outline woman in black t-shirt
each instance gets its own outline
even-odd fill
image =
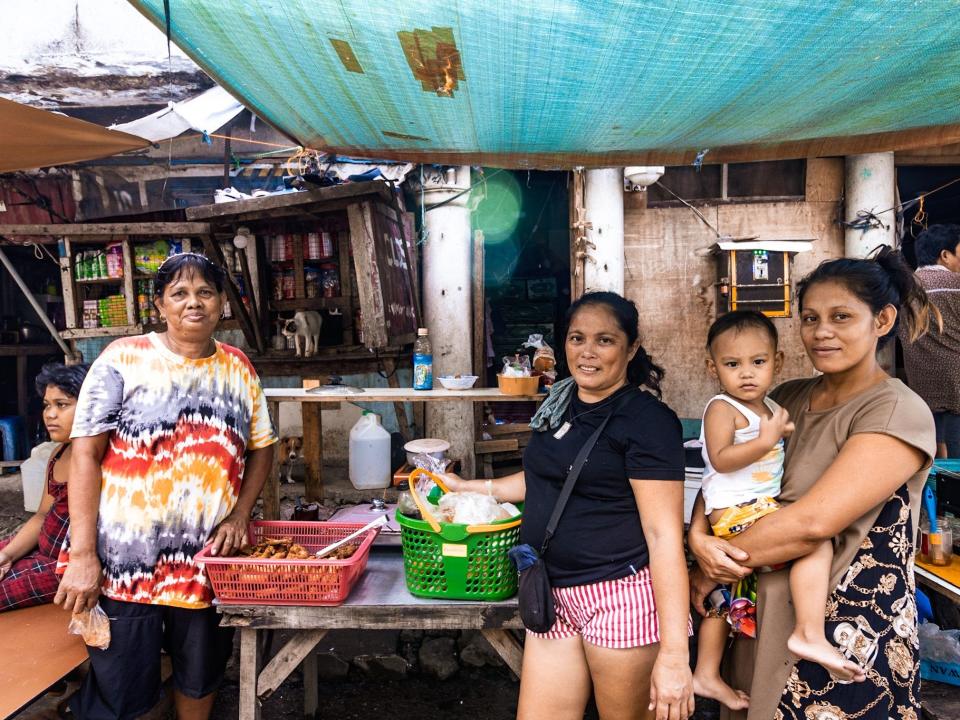
[[[606,415],[614,412],[581,473],[544,559],[553,587],[557,622],[547,634],[527,633],[522,671],[518,716],[519,720],[581,719],[592,688],[601,718],[610,720],[644,717],[681,720],[693,712],[692,680],[688,659],[689,624],[687,571],[683,548],[683,458],[681,425],[675,414],[658,399],[662,369],[655,365],[639,343],[637,307],[616,293],[598,292],[585,295],[568,310],[564,354],[569,377],[557,383],[531,423],[536,430],[524,454],[522,472],[495,480],[466,481],[452,475],[446,478],[452,490],[490,492],[502,501],[526,501],[521,541],[540,548],[548,520],[575,456]]]

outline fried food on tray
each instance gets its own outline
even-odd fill
[[[292,538],[263,538],[254,546],[246,546],[240,551],[244,555],[252,558],[271,559],[306,559],[312,556],[302,545],[293,542]]]
[[[344,560],[350,558],[359,548],[359,544],[349,543],[351,544],[346,544],[338,548],[325,557],[325,559],[333,559]]]

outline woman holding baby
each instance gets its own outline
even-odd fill
[[[914,537],[922,487],[936,448],[932,413],[918,396],[884,371],[876,357],[878,346],[895,336],[900,324],[912,339],[922,334],[937,315],[898,253],[883,248],[873,259],[839,259],[823,263],[798,285],[801,339],[818,376],[781,384],[768,395],[776,407],[759,411],[767,417],[765,442],[780,442],[771,435],[788,435],[778,507],[753,518],[725,540],[710,530],[702,502],[694,515],[688,543],[700,566],[691,577],[693,606],[703,613],[703,599],[719,583],[736,583],[755,569],[788,564],[780,570],[759,573],[756,595],[756,640],[740,637],[727,660],[729,686],[710,685],[729,707],[750,706],[735,716],[759,720],[822,720],[919,718],[918,640],[913,574]],[[792,582],[798,566],[811,565],[810,558],[826,558],[822,582],[816,569],[809,584]],[[825,610],[815,622],[803,621],[801,609],[819,605]],[[728,353],[743,352],[744,344],[730,343]]]

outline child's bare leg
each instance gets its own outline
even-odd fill
[[[746,709],[749,705],[749,697],[747,693],[731,688],[720,676],[720,666],[729,631],[729,626],[725,618],[709,617],[703,620],[699,628],[697,662],[693,677],[694,691],[696,695],[716,700],[733,710]]]
[[[833,552],[831,543],[827,541],[821,543],[812,553],[793,562],[790,573],[790,587],[796,614],[796,627],[788,641],[788,649],[798,657],[820,664],[839,680],[848,681],[862,681],[866,678],[863,669],[858,665],[844,658],[833,644],[827,640],[824,629],[825,611]]]

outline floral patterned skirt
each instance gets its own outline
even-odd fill
[[[828,598],[826,610],[826,635],[846,657],[866,669],[866,681],[844,684],[831,679],[828,672],[818,664],[802,660],[795,665],[781,698],[774,720],[886,720],[890,718],[917,720],[920,714],[917,615],[915,602],[913,529],[908,491],[905,485],[885,505],[843,578]]]

